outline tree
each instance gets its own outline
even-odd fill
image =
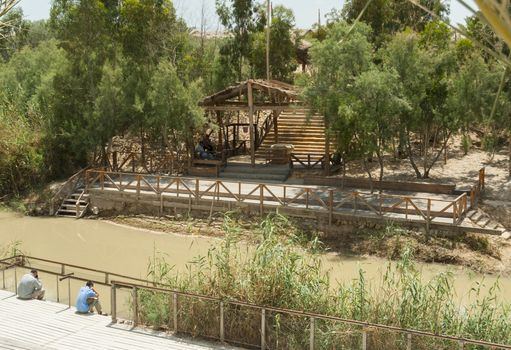
[[[28,22],[23,19],[23,13],[21,9],[15,8],[4,16],[0,18],[0,23],[4,23],[6,25],[0,27],[0,55],[4,61],[8,61],[13,54],[24,46],[28,32]]]
[[[430,170],[439,158],[452,134],[458,130],[459,121],[454,114],[449,113],[447,99],[449,91],[448,84],[455,62],[452,48],[450,44],[428,39],[426,34],[418,35],[410,30],[396,35],[382,52],[384,66],[397,72],[403,88],[403,94],[411,108],[406,112],[400,114],[400,122],[402,129],[400,137],[401,143],[406,145],[408,158],[418,178],[428,178]],[[412,138],[420,144],[419,148],[412,147]],[[417,160],[422,161],[422,173],[417,164]],[[443,36],[432,35],[428,37],[438,39]]]
[[[312,69],[310,76],[304,75],[300,77],[299,83],[303,88],[303,95],[304,99],[311,109],[324,117],[328,132],[335,136],[337,143],[337,150],[345,160],[353,153],[349,152],[353,147],[353,129],[352,118],[348,118],[342,113],[340,106],[345,105],[349,99],[349,91],[357,77],[372,67],[372,49],[368,39],[370,30],[367,25],[360,23],[355,26],[352,31],[348,34],[351,26],[344,22],[339,22],[332,25],[326,38],[312,47],[311,52]]]
[[[216,9],[222,25],[231,33],[232,37],[228,38],[221,49],[220,54],[224,57],[221,63],[232,66],[232,70],[236,72],[236,77],[240,82],[243,78],[243,70],[244,60],[249,60],[251,47],[252,47],[251,38],[252,33],[263,30],[265,21],[263,13],[254,0],[216,0]]]
[[[115,50],[113,43],[114,24],[109,21],[109,11],[104,2],[97,0],[82,0],[78,2],[63,0],[55,0],[52,5],[50,23],[61,46],[65,51],[70,65],[62,68],[54,80],[54,88],[52,112],[49,119],[50,132],[46,135],[48,148],[47,157],[53,174],[57,176],[70,173],[77,167],[86,165],[88,152],[94,146],[93,123],[94,104],[98,96],[98,87],[102,79],[103,67],[106,61],[114,56]]]
[[[369,25],[372,29],[372,41],[379,47],[395,33],[405,30],[406,28],[410,28],[415,31],[420,32],[425,28],[426,24],[434,20],[435,18],[407,0],[372,0],[362,16],[360,20]],[[348,0],[345,4],[342,10],[341,17],[349,22],[354,21],[359,15],[367,3],[367,0]],[[420,0],[419,3],[437,15],[444,18],[448,15],[449,10],[445,3],[439,0]]]
[[[397,132],[399,124],[399,115],[410,110],[406,100],[401,97],[398,75],[395,71],[380,70],[376,65],[367,70],[356,77],[352,88],[348,90],[349,96],[340,107],[340,115],[350,123],[353,134],[353,142],[357,147],[357,155],[363,159],[372,187],[372,176],[367,164],[367,159],[376,154],[380,167],[379,182],[383,181],[384,167],[384,153],[388,148]]]
[[[274,7],[270,34],[270,74],[273,79],[290,82],[292,81],[292,75],[295,71],[297,67],[296,57],[297,43],[292,40],[292,32],[295,20],[292,10],[279,5]],[[266,31],[260,31],[253,34],[253,47],[251,50],[250,62],[254,68],[255,77],[262,78],[266,78]]]
[[[177,155],[178,157],[183,153],[183,149],[193,149],[193,141],[192,137],[195,130],[205,123],[204,114],[197,102],[202,95],[201,81],[197,81],[185,86],[179,78],[176,69],[170,62],[163,60],[158,66],[151,80],[148,95],[152,112],[150,116],[147,120],[147,125],[153,131],[153,135],[160,135],[164,145],[170,151],[172,156]]]
[[[66,63],[63,50],[58,50],[56,40],[46,41],[33,48],[26,46],[19,51],[14,53],[9,62],[0,65],[0,198],[5,194],[12,194],[17,195],[46,179],[48,172],[44,162],[45,156],[45,146],[43,140],[47,132],[47,118],[50,107],[50,101],[49,97],[52,93],[52,82],[55,75]]]

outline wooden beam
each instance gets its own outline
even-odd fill
[[[325,174],[326,176],[330,175],[330,135],[328,129],[329,129],[329,125],[326,119],[326,117],[324,117],[325,133]]]
[[[250,80],[247,84],[248,90],[248,104],[249,112],[248,110],[249,118],[250,142],[251,162],[252,166],[255,166],[255,156],[254,123],[254,115],[253,94],[252,84]]]

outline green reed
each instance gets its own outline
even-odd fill
[[[481,284],[472,286],[472,303],[461,305],[453,287],[454,275],[444,272],[425,282],[413,260],[413,252],[406,248],[402,250],[400,261],[386,265],[381,281],[369,283],[361,269],[357,279],[335,287],[331,286],[329,274],[323,271],[319,256],[304,250],[302,244],[297,244],[293,227],[285,217],[277,214],[266,217],[255,230],[260,239],[253,247],[242,242],[236,222],[228,218],[224,222],[225,238],[221,244],[209,250],[206,256],[197,257],[189,266],[186,273],[176,274],[163,256],[155,254],[149,265],[149,277],[154,281],[170,285],[179,290],[194,292],[230,300],[238,300],[260,305],[301,310],[363,321],[508,344],[511,344],[511,331],[510,306],[497,300],[498,282],[483,296]],[[309,347],[309,319],[269,311],[267,315],[267,340],[270,348],[287,349],[300,349]],[[196,335],[218,336],[219,304],[182,297],[179,301],[179,330]],[[362,328],[331,321],[318,320],[315,327],[315,341],[318,349],[349,349],[360,346]],[[226,338],[234,341],[259,344],[260,310],[230,306],[225,309]],[[144,291],[141,295],[141,319],[149,325],[172,327],[170,296]],[[403,334],[367,329],[370,349],[406,349],[406,340]],[[413,349],[456,349],[458,344],[446,341],[436,341],[423,337],[413,337]]]

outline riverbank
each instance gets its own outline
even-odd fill
[[[348,233],[327,234],[321,231],[314,222],[303,219],[298,220],[288,219],[287,233],[304,247],[317,249],[346,256],[362,257],[371,256],[392,260],[398,260],[405,248],[413,251],[414,258],[419,262],[428,263],[438,263],[469,268],[478,273],[511,275],[511,244],[497,237],[480,234],[468,234],[425,237],[424,233],[396,226],[390,225],[382,229],[366,229]],[[254,233],[255,229],[261,224],[261,220],[256,218],[250,218],[236,214],[228,216],[218,215],[210,219],[203,219],[180,216],[167,216],[160,218],[142,215],[132,216],[120,216],[101,218],[106,221],[131,227],[159,232],[193,236],[224,237],[227,230],[235,230],[242,237],[249,242],[254,242],[259,238]]]

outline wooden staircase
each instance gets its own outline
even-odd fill
[[[470,210],[467,214],[467,218],[476,226],[488,230],[492,230],[501,236],[501,238],[506,239],[506,240],[511,238],[511,231],[508,230],[501,224],[492,219],[487,213],[480,209]]]
[[[310,155],[313,157],[322,157],[325,153],[325,128],[324,121],[322,116],[316,116],[307,117],[308,110],[303,109],[295,109],[297,110],[282,112],[278,119],[278,143],[283,144],[292,144],[294,147],[293,153],[300,155]],[[256,151],[256,157],[265,158],[269,151],[272,145],[276,143],[274,129],[272,128]],[[331,151],[334,150],[333,145],[331,145]]]
[[[63,200],[63,201],[56,213],[56,216],[64,217],[81,218],[86,212],[88,208],[89,204],[89,195],[86,193],[84,188],[77,188],[73,193]]]

